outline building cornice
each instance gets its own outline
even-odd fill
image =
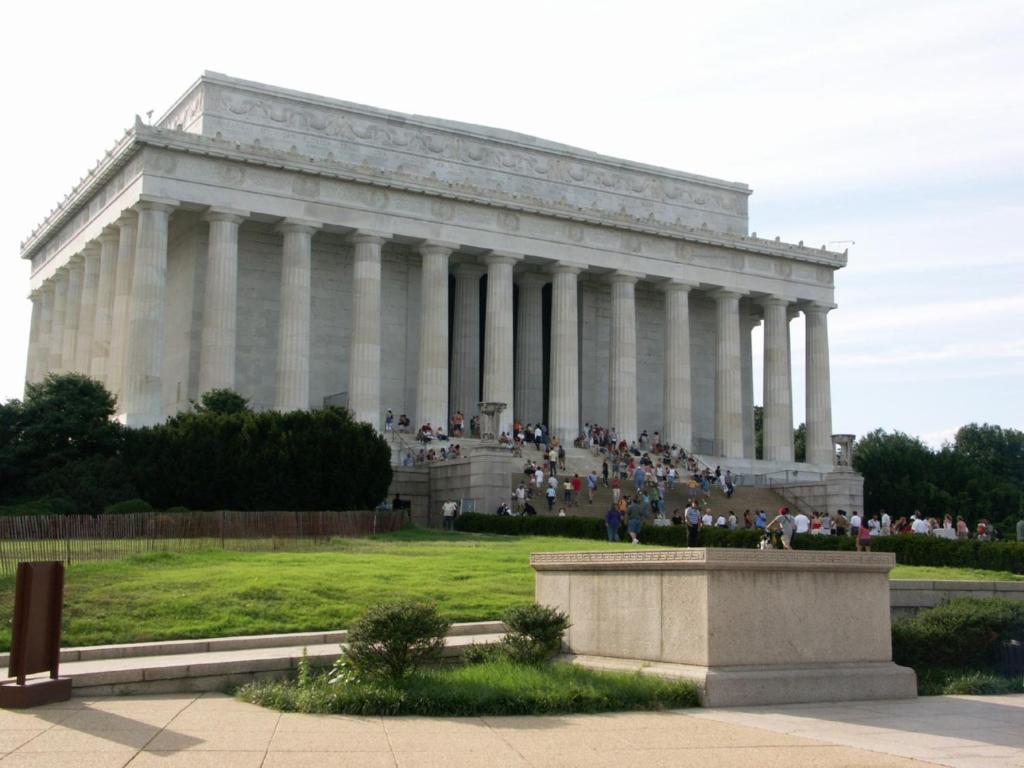
[[[654,222],[625,214],[611,215],[603,211],[590,212],[571,206],[560,207],[541,200],[528,200],[518,195],[503,200],[495,193],[482,194],[453,183],[383,172],[364,165],[359,167],[338,161],[207,137],[197,134],[145,125],[137,118],[135,123],[21,245],[22,258],[32,258],[55,233],[85,205],[96,191],[145,146],[313,175],[534,214],[703,245],[821,265],[836,269],[846,266],[847,254],[755,237],[717,232],[705,227],[694,227],[673,222]]]

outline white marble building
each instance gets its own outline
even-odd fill
[[[22,245],[22,257],[31,261],[32,322],[27,378],[38,381],[49,371],[83,371],[101,380],[118,395],[119,411],[130,426],[157,423],[212,387],[234,387],[260,408],[316,408],[331,396],[379,428],[386,409],[442,425],[457,408],[471,416],[479,399],[511,403],[506,413],[528,422],[544,420],[556,434],[572,439],[587,421],[610,426],[629,439],[645,428],[697,452],[741,459],[754,457],[751,329],[764,321],[765,458],[779,465],[793,461],[789,327],[796,317],[806,323],[808,462],[825,466],[833,464],[827,314],[833,305],[834,272],[846,264],[845,254],[758,238],[748,233],[748,186],[621,160],[511,132],[388,111],[206,73],[152,126],[137,120]]]

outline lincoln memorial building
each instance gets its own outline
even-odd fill
[[[754,458],[752,329],[764,322],[764,459],[781,465],[794,462],[790,325],[805,323],[807,463],[833,465],[828,328],[836,271],[846,265],[846,254],[756,237],[747,231],[749,186],[622,160],[508,131],[367,107],[207,72],[153,125],[137,120],[21,245],[22,257],[31,261],[32,317],[27,379],[36,382],[50,372],[81,371],[103,382],[117,397],[119,417],[128,425],[155,425],[213,388],[233,387],[260,409],[306,409],[337,402],[380,429],[387,410],[442,427],[458,409],[468,421],[483,400],[508,403],[503,418],[542,423],[570,444],[588,422],[613,428],[628,441],[645,429],[696,453],[742,460]]]

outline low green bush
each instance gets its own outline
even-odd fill
[[[76,510],[75,504],[69,499],[62,497],[52,497],[39,499],[27,502],[5,506],[0,506],[0,516],[12,516],[10,517],[45,515],[67,515],[74,514]]]
[[[353,624],[348,633],[347,642],[335,671],[335,677],[350,681],[385,682],[393,683],[402,680],[424,664],[438,660],[444,647],[444,638],[451,625],[446,619],[442,619],[433,605],[411,601],[402,601],[372,606]]]
[[[962,669],[927,669],[918,673],[918,694],[923,695],[1000,695],[1012,693],[1024,693],[1024,677],[1018,676],[1010,677],[990,672],[974,671],[966,672]]]
[[[282,711],[359,715],[480,716],[561,714],[693,707],[699,705],[699,689],[691,681],[669,680],[641,674],[599,672],[564,664],[522,665],[504,659],[476,665],[420,669],[397,684],[356,682],[332,683],[327,675],[313,673],[304,686],[295,681],[250,683],[239,689],[236,694],[243,700]]]
[[[554,608],[533,603],[527,605],[514,607],[502,617],[508,631],[502,642],[502,648],[510,660],[521,663],[536,664],[547,662],[560,652],[563,634],[570,626],[568,615]]]
[[[909,565],[974,568],[1024,574],[1024,542],[989,542],[974,540],[949,540],[917,535],[874,537],[871,542],[871,551],[895,553],[898,564]],[[603,520],[595,518],[534,516],[511,517],[474,513],[456,518],[455,527],[460,531],[509,535],[538,535],[593,539],[605,539],[607,535]],[[701,530],[699,545],[710,547],[756,548],[761,537],[760,530],[706,528]],[[686,546],[686,526],[657,527],[645,524],[640,536],[641,543],[678,547]],[[793,548],[803,550],[855,550],[855,540],[851,537],[798,535],[793,538]],[[623,530],[620,537],[627,538]]]
[[[894,621],[892,630],[894,662],[912,667],[919,672],[929,669],[992,670],[997,661],[1002,645],[1009,640],[1024,638],[1024,603],[997,598],[960,598],[920,612],[916,617]]]
[[[104,514],[109,514],[113,515],[122,514],[135,514],[153,512],[153,506],[143,499],[135,498],[109,505],[103,510]]]

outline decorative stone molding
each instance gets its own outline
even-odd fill
[[[530,565],[536,570],[619,570],[632,564],[643,570],[659,569],[684,570],[691,566],[696,570],[710,570],[718,566],[729,569],[741,566],[746,569],[785,571],[809,571],[820,570],[888,573],[896,564],[894,553],[865,553],[830,551],[803,552],[799,551],[710,548],[689,548],[685,549],[651,550],[552,552],[530,554]]]

